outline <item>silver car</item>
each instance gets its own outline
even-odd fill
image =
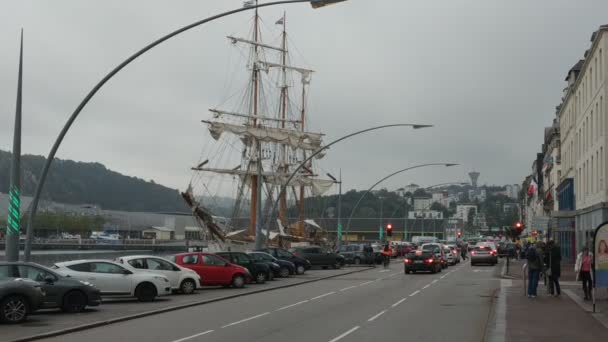
[[[498,254],[495,246],[493,243],[479,242],[473,249],[470,254],[471,262],[471,266],[474,266],[478,264],[487,264],[496,265],[498,261]]]

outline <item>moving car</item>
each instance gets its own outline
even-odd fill
[[[4,278],[0,274],[0,322],[5,323],[20,323],[26,320],[28,315],[41,307],[45,300],[45,293],[39,284],[30,280],[12,279]]]
[[[497,251],[493,243],[489,243],[479,242],[470,253],[471,262],[471,266],[474,266],[478,264],[487,264],[496,265],[498,261]]]
[[[140,301],[145,302],[152,301],[158,296],[162,296],[171,294],[171,285],[168,279],[164,276],[159,274],[146,272],[135,272],[116,262],[105,260],[74,260],[76,261],[62,262],[53,265],[52,269],[65,275],[81,281],[90,282],[101,291],[101,296],[116,297],[135,297]]]
[[[436,243],[430,243],[426,244],[423,244],[418,250],[412,251],[408,254],[404,260],[404,274],[414,273],[421,271],[427,271],[433,273],[441,272],[443,268],[443,250],[440,244]]]
[[[313,265],[317,266],[321,266],[325,268],[330,266],[335,269],[339,269],[344,266],[345,262],[345,258],[341,255],[335,253],[328,249],[323,248],[319,246],[306,246],[302,247],[296,247],[291,249],[291,251],[294,255],[303,257],[309,261]]]
[[[297,256],[290,252],[284,249],[276,247],[268,247],[270,248],[265,248],[258,250],[267,253],[278,259],[292,262],[295,266],[297,275],[301,275],[305,273],[305,271],[311,268],[311,263],[307,260],[298,256]]]
[[[260,262],[266,262],[270,266],[276,277],[289,277],[290,275],[294,275],[296,271],[296,267],[294,263],[289,261],[283,260],[278,259],[267,253],[263,252],[249,252],[248,254],[253,257],[255,261]]]
[[[447,245],[450,250],[450,252],[454,257],[455,264],[456,264],[460,263],[461,259],[461,251],[457,244],[449,244]]]
[[[236,288],[240,288],[244,287],[245,283],[251,279],[251,273],[244,267],[231,263],[227,260],[215,254],[198,252],[186,253],[178,254],[172,257],[173,261],[178,265],[195,271],[201,277],[202,285],[221,285],[227,287],[232,286]]]
[[[156,256],[142,255],[137,255],[133,256],[118,257],[116,261],[135,272],[150,272],[163,275],[169,280],[172,291],[178,291],[184,294],[192,294],[198,287],[202,286],[201,277],[194,271],[180,266],[168,260]]]
[[[443,246],[442,244],[444,255],[444,265],[445,267],[453,265],[457,264],[456,263],[456,259],[452,252],[452,251],[449,247],[449,246],[444,244]]]
[[[0,278],[11,278],[15,279],[19,278],[28,279],[39,283],[46,294],[45,299],[40,308],[60,308],[66,312],[75,313],[82,312],[88,306],[97,306],[101,304],[101,299],[100,290],[88,282],[69,278],[39,264],[22,262],[0,262]]]
[[[246,268],[252,276],[253,280],[258,284],[262,284],[266,282],[266,280],[271,280],[274,275],[269,265],[265,262],[257,262],[254,258],[247,254],[243,252],[217,252],[216,255],[221,257],[225,259],[234,264],[239,265]]]

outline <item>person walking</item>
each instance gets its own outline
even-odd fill
[[[584,247],[581,253],[578,254],[575,265],[575,272],[577,276],[577,280],[582,282],[583,286],[584,298],[587,301],[592,299],[592,286],[593,280],[592,276],[593,258],[593,253],[589,251],[589,247]]]
[[[561,250],[559,246],[552,240],[547,243],[547,250],[545,254],[545,262],[547,265],[547,275],[549,279],[549,292],[552,296],[557,297],[561,295],[561,288],[559,283],[559,279],[561,275]]]
[[[534,245],[530,245],[527,249],[526,254],[527,263],[528,267],[528,285],[527,294],[529,298],[537,298],[537,290],[542,264],[541,255],[538,250]]]

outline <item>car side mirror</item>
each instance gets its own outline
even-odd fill
[[[122,274],[125,275],[129,275],[134,273],[126,269],[123,269]]]
[[[53,276],[49,275],[48,275],[44,277],[44,282],[48,284],[53,284],[55,282],[55,278]]]

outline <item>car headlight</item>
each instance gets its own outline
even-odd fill
[[[87,281],[84,281],[80,280],[79,282],[84,285],[93,287],[94,285],[91,283]]]

